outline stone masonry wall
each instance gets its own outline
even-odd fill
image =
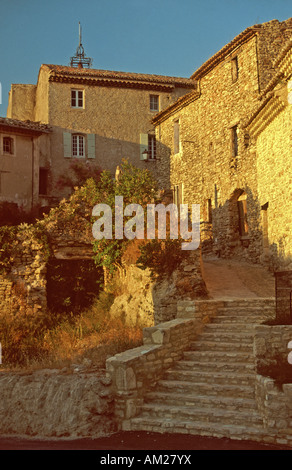
[[[207,228],[206,238],[212,241],[215,252],[228,257],[238,255],[254,262],[259,262],[262,251],[262,242],[260,205],[257,189],[257,177],[256,154],[250,146],[249,137],[245,129],[245,122],[256,110],[260,103],[260,91],[274,72],[271,61],[278,53],[291,32],[289,28],[289,21],[282,23],[274,21],[259,26],[259,33],[242,44],[230,54],[225,57],[206,74],[200,78],[198,95],[182,104],[170,109],[168,114],[158,115],[155,119],[158,144],[158,162],[160,184],[167,188],[182,184],[183,202],[188,204],[197,203],[201,205],[201,226]],[[247,207],[247,216],[248,234],[243,236],[239,232],[239,218],[236,200],[245,192]],[[179,119],[180,131],[180,151],[174,154],[174,123]],[[234,126],[237,126],[238,154],[234,156],[232,148],[232,138]],[[238,65],[238,80],[232,80],[233,60],[236,56]],[[210,202],[212,207],[211,222],[209,207]],[[202,240],[204,243],[204,230],[202,230]]]
[[[266,256],[269,260],[270,264],[276,268],[289,269],[289,264],[292,268],[292,249],[291,216],[292,184],[291,175],[292,171],[291,154],[292,130],[291,132],[292,110],[291,102],[286,107],[263,131],[258,137],[256,145],[257,156],[258,191],[260,206],[268,205],[261,215],[262,219],[261,223],[265,230],[268,247],[266,252]],[[288,87],[292,88],[292,81],[290,81]]]
[[[48,370],[44,369],[30,373],[24,373],[20,374],[3,372],[0,373],[0,388],[1,392],[0,409],[0,435],[19,436],[45,438],[96,438],[106,436],[116,431],[112,390],[110,381],[104,374],[76,373],[66,374],[61,371],[52,369]]]
[[[211,200],[213,215],[213,241],[222,255],[231,255],[240,244],[239,234],[231,230],[231,216],[229,202],[235,192],[240,188],[248,194],[248,204],[252,209],[256,204],[256,170],[254,156],[247,152],[244,132],[240,127],[243,120],[256,108],[258,97],[258,81],[256,63],[256,39],[252,38],[249,42],[243,45],[238,52],[239,76],[237,81],[233,84],[231,74],[231,62],[230,58],[217,65],[209,74],[201,79],[200,88],[201,96],[184,108],[178,111],[167,120],[159,124],[157,131],[160,140],[159,151],[160,183],[165,186],[169,184],[168,178],[171,186],[182,183],[183,187],[183,203],[198,203],[201,207],[201,222],[206,222],[208,215],[206,211],[207,200]],[[181,151],[177,154],[173,153],[173,123],[175,119],[180,119]],[[232,157],[231,140],[231,127],[239,125],[238,142],[239,147],[238,156],[234,161]],[[258,255],[257,240],[255,236],[247,250],[247,256]],[[256,228],[257,220],[253,210],[249,210],[249,225]]]
[[[271,436],[276,435],[278,440],[281,439],[284,444],[291,444],[292,440],[292,383],[284,384],[281,389],[272,377],[261,375],[259,371],[256,377],[255,391],[258,408],[263,418],[264,426]],[[254,351],[257,370],[261,371],[263,367],[274,365],[276,358],[284,363],[288,364],[288,355],[291,350],[287,345],[292,339],[292,325],[259,325],[255,327],[254,347]]]
[[[13,261],[10,270],[0,273],[0,288],[1,292],[0,307],[11,313],[15,313],[19,311],[24,312],[27,308],[34,312],[46,308],[47,303],[46,292],[46,264],[47,260],[46,255],[43,249],[43,242],[34,238],[28,230],[24,229],[16,235],[16,239],[13,245],[13,250],[11,254]]]

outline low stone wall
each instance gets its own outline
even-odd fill
[[[262,417],[267,436],[270,436],[270,441],[279,443],[292,445],[292,384],[284,384],[282,392],[278,387],[272,378],[256,375],[255,392],[259,411]]]
[[[280,359],[283,363],[288,363],[288,355],[290,351],[288,348],[288,344],[292,339],[292,325],[258,325],[255,327],[254,348],[254,352],[256,360],[256,366],[258,370],[263,367],[269,366],[274,364],[276,358]]]
[[[191,343],[214,314],[220,303],[214,302],[208,313],[204,307],[205,302],[183,301],[178,303],[177,309],[180,317],[143,330],[144,337],[143,346],[118,354],[108,359],[106,363],[107,374],[111,378],[115,395],[115,414],[122,429],[127,430],[127,420],[138,414],[141,408],[145,391],[155,385],[167,369],[182,357],[184,351],[188,349]]]
[[[82,438],[86,437],[95,438],[106,436],[114,432],[116,428],[111,381],[104,375],[97,375],[93,373],[78,373],[64,374],[57,370],[42,370],[29,374],[25,373],[21,374],[0,372],[0,434],[8,436],[19,436],[45,438]]]
[[[1,292],[0,307],[7,310],[10,313],[15,313],[19,311],[25,312],[28,308],[34,312],[46,308],[47,303],[46,292],[46,272],[47,254],[44,248],[44,241],[38,238],[32,227],[23,225],[15,236],[11,249],[10,258],[11,265],[1,272],[0,277],[0,294]]]
[[[256,375],[255,394],[259,410],[263,419],[264,426],[267,432],[267,435],[271,436],[271,443],[276,438],[278,443],[292,445],[292,383],[283,384],[281,388],[273,378],[258,374]],[[256,367],[258,371],[276,364],[276,360],[288,365],[288,355],[290,351],[288,344],[292,339],[292,325],[259,325],[255,327],[254,348]]]

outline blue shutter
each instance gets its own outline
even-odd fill
[[[143,153],[146,149],[148,152],[148,134],[145,134],[141,133],[140,136],[140,160],[145,160],[145,158],[143,154]]]
[[[94,159],[95,157],[95,134],[88,134],[87,138],[88,150],[88,158]]]

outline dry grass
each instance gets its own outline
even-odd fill
[[[106,359],[114,354],[142,345],[142,327],[130,327],[125,325],[121,319],[110,319],[109,310],[114,295],[110,292],[103,292],[91,308],[77,315],[70,315],[65,318],[60,315],[53,316],[49,313],[36,315],[29,314],[13,315],[6,311],[0,312],[0,340],[2,347],[2,366],[9,369],[14,368],[34,369],[39,368],[69,368],[75,364],[80,364],[84,367],[99,368],[104,368]]]

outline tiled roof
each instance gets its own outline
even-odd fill
[[[23,121],[9,118],[1,117],[0,118],[0,127],[10,128],[11,129],[27,131],[31,131],[34,133],[46,133],[50,132],[51,128],[48,125],[37,122],[27,120]]]
[[[149,74],[133,73],[125,72],[83,68],[78,68],[66,66],[42,64],[42,68],[51,72],[50,77],[50,81],[69,80],[90,80],[107,81],[111,82],[115,81],[121,84],[128,84],[132,83],[144,85],[149,84],[166,85],[170,85],[178,87],[195,88],[196,84],[193,80],[189,78],[177,77]]]

